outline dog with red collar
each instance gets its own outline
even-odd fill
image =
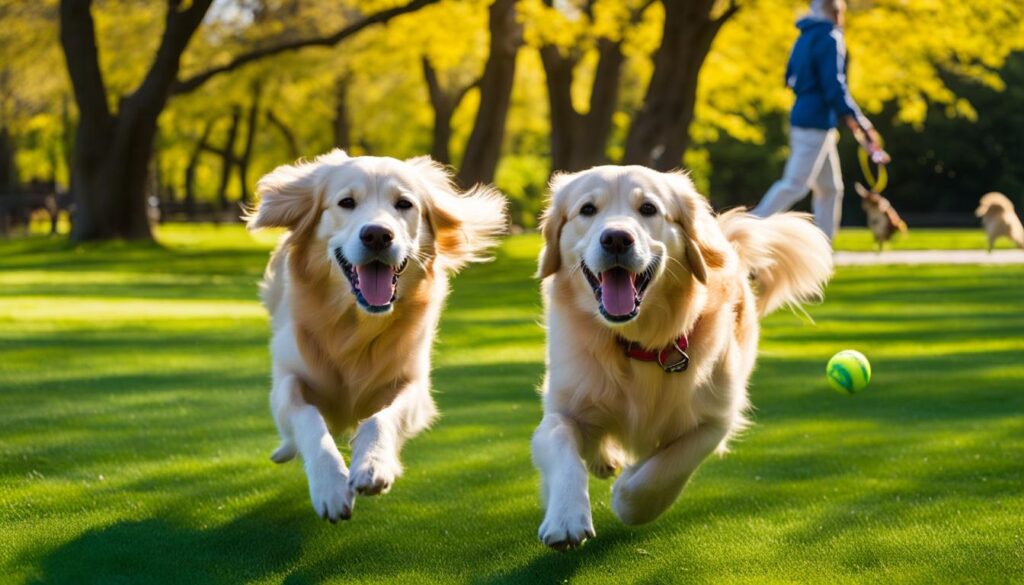
[[[756,360],[760,318],[777,308],[819,297],[833,269],[829,239],[803,214],[783,213],[762,220],[739,210],[716,217],[685,173],[662,173],[641,167],[608,166],[554,178],[541,229],[546,243],[539,259],[547,327],[547,370],[543,387],[544,416],[532,440],[533,460],[542,477],[542,494],[546,509],[538,535],[545,544],[560,550],[575,547],[595,534],[588,495],[588,471],[602,478],[620,474],[613,486],[612,508],[625,524],[651,522],[671,506],[701,462],[715,451],[724,452],[729,439],[746,426],[747,384]]]

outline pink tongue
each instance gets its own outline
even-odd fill
[[[636,291],[631,274],[624,269],[618,267],[603,272],[601,280],[601,302],[606,312],[614,316],[625,316],[631,314],[636,308],[635,299]]]
[[[366,301],[372,306],[387,306],[391,301],[395,293],[394,278],[394,270],[391,266],[378,262],[372,262],[368,264],[356,266],[359,283],[359,288]]]

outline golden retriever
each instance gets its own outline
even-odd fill
[[[612,508],[626,525],[653,521],[674,502],[697,467],[712,451],[724,452],[728,439],[746,426],[747,384],[755,363],[761,317],[779,307],[819,297],[832,271],[831,243],[805,214],[787,213],[760,220],[740,210],[716,218],[683,172],[661,173],[646,168],[606,166],[552,178],[550,204],[543,216],[542,231],[545,241],[539,264],[547,323],[547,371],[542,390],[544,415],[532,439],[533,460],[542,477],[542,498],[547,509],[538,534],[543,543],[560,550],[575,547],[595,534],[589,504],[587,470],[602,478],[621,472],[613,487]]]
[[[270,458],[279,464],[301,455],[315,512],[331,522],[350,518],[356,496],[386,493],[402,470],[398,453],[406,440],[428,427],[438,412],[430,394],[430,352],[442,307],[448,292],[447,274],[482,256],[506,226],[505,200],[494,191],[480,187],[467,194],[457,194],[445,169],[424,156],[402,162],[393,158],[351,157],[338,149],[307,163],[279,167],[258,181],[259,206],[249,217],[250,229],[280,227],[289,229],[270,260],[262,287],[263,302],[271,316],[273,377],[270,403],[282,443]],[[335,435],[353,429],[351,470],[347,467],[335,443]]]
[[[1012,240],[1018,248],[1024,248],[1024,227],[1015,212],[1014,206],[1008,197],[1001,193],[993,192],[983,196],[975,213],[981,220],[987,235],[989,253],[993,250],[996,241],[1003,236]]]
[[[862,199],[862,209],[866,212],[868,227],[875,240],[878,252],[882,251],[885,243],[888,243],[896,232],[907,233],[907,226],[888,199],[857,182],[854,189]]]

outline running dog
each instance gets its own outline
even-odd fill
[[[337,149],[308,163],[279,167],[258,181],[259,204],[247,223],[251,229],[277,227],[289,229],[270,260],[262,286],[262,299],[271,317],[272,388],[269,402],[282,442],[270,458],[280,464],[300,455],[306,471],[312,504],[317,514],[330,522],[350,518],[356,496],[386,493],[402,471],[398,453],[406,440],[427,428],[438,412],[430,394],[430,351],[448,288],[447,275],[472,261],[480,261],[506,226],[505,200],[494,191],[482,187],[465,194],[457,192],[443,167],[424,156],[404,161],[388,158],[349,156]],[[335,443],[335,436],[353,429],[351,468],[347,467]]]
[[[620,474],[613,487],[612,509],[625,524],[650,523],[671,506],[701,462],[714,452],[724,452],[729,439],[746,426],[747,385],[756,360],[760,318],[780,307],[819,297],[832,271],[832,251],[828,239],[805,214],[787,213],[760,219],[739,210],[716,217],[685,173],[663,173],[636,166],[606,166],[552,178],[550,204],[543,216],[542,232],[545,242],[539,263],[547,326],[547,370],[542,389],[544,415],[532,439],[533,460],[542,477],[542,496],[547,510],[538,535],[545,544],[559,550],[575,547],[594,535],[588,490],[588,470],[600,478]]]

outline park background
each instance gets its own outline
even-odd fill
[[[876,259],[871,265],[839,266],[823,302],[807,308],[811,320],[785,312],[767,318],[751,390],[754,425],[724,458],[707,461],[672,510],[651,526],[623,528],[609,510],[609,481],[591,482],[597,538],[573,554],[553,554],[535,539],[541,515],[528,439],[541,414],[535,390],[544,370],[540,299],[533,275],[541,239],[532,231],[550,173],[608,161],[687,167],[717,209],[755,201],[780,174],[786,155],[786,110],[791,101],[781,77],[804,3],[776,0],[496,1],[156,0],[0,0],[0,216],[7,237],[0,239],[0,583],[310,583],[1019,582],[1024,580],[1024,296],[1024,251],[998,250],[983,264],[891,265],[892,251],[875,255],[851,186],[858,173],[852,140],[843,138],[848,226],[834,242],[839,251]],[[338,146],[359,154],[410,156],[428,153],[450,162],[461,183],[492,180],[511,197],[518,234],[505,238],[492,261],[455,277],[435,350],[433,385],[443,417],[402,452],[407,472],[386,497],[359,499],[352,521],[331,527],[313,514],[300,465],[275,466],[266,459],[277,441],[268,409],[268,326],[255,288],[279,232],[247,233],[237,219],[259,176],[274,166]],[[912,227],[893,249],[984,251],[985,237],[972,213],[980,194],[1001,189],[1020,207],[1024,191],[1024,5],[1009,1],[854,0],[848,24],[853,92],[883,132],[894,158],[888,195]],[[874,383],[852,398],[828,390],[822,371],[829,356],[845,348],[859,348],[873,361]],[[53,236],[46,208],[62,208]]]
[[[415,0],[410,3],[320,0],[82,1],[75,2],[3,0],[0,9],[0,198],[18,193],[77,193],[59,199],[80,213],[76,239],[148,238],[147,202],[160,202],[166,219],[238,220],[239,204],[251,203],[253,183],[273,166],[341,147],[352,153],[407,157],[427,153],[457,169],[460,183],[493,182],[513,199],[513,222],[533,227],[550,173],[615,161],[692,169],[697,184],[719,208],[755,203],[781,172],[787,152],[786,112],[793,98],[782,82],[788,51],[797,33],[794,22],[807,5],[802,0],[591,0],[553,3],[549,0]],[[852,0],[847,24],[852,91],[881,130],[894,159],[889,196],[913,226],[974,225],[970,214],[979,196],[996,189],[1020,204],[1024,188],[1024,5],[1007,1]],[[858,174],[854,141],[847,135],[842,144],[848,191]],[[8,197],[9,223],[22,226],[30,210]],[[864,225],[856,196],[846,197],[847,223]]]

